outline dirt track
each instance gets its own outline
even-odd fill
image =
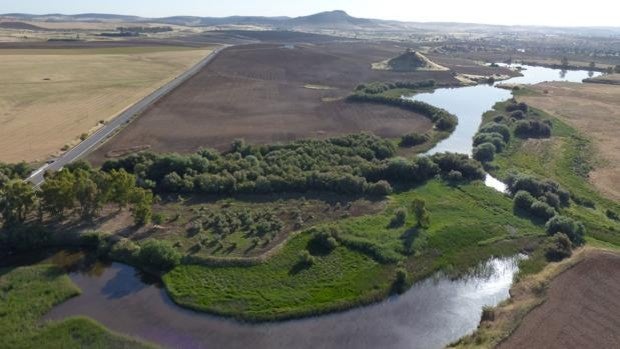
[[[552,281],[548,294],[548,300],[525,317],[522,323],[508,340],[501,344],[498,348],[526,348],[530,349],[543,348],[620,348],[620,255],[607,252],[596,251],[590,254],[580,263],[562,274]]]
[[[331,43],[295,45],[261,44],[238,46],[222,52],[210,66],[148,110],[125,130],[93,154],[89,159],[97,164],[109,154],[134,147],[148,146],[155,151],[191,152],[201,147],[227,148],[234,138],[242,138],[251,143],[269,143],[307,137],[323,137],[363,131],[369,131],[383,137],[396,137],[408,132],[425,132],[433,126],[425,117],[390,107],[346,103],[341,99],[349,94],[361,82],[435,79],[443,83],[456,83],[451,72],[431,72],[399,73],[371,70],[371,63],[381,61],[401,53],[405,49],[394,44],[378,43]],[[463,72],[487,68],[473,65],[469,67],[459,67]]]

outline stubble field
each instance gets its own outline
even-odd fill
[[[41,161],[56,153],[66,145],[76,142],[82,134],[92,131],[103,121],[113,118],[120,112],[196,63],[211,51],[207,47],[202,49],[165,46],[155,47],[121,47],[62,49],[0,49],[0,161],[7,162],[30,161]]]

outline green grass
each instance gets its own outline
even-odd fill
[[[0,270],[0,337],[3,342],[0,346],[8,348],[147,348],[150,347],[137,341],[111,333],[94,321],[84,318],[73,318],[60,322],[40,324],[40,318],[54,306],[72,297],[79,295],[80,291],[71,281],[66,274],[56,267],[44,265]]]
[[[316,256],[316,261],[312,266],[305,268],[298,264],[298,253],[306,248],[311,237],[306,234],[293,238],[280,253],[266,263],[249,267],[206,267],[195,265],[187,265],[178,267],[164,277],[164,281],[171,296],[178,304],[204,311],[252,320],[268,320],[307,315],[318,314],[326,311],[349,307],[361,298],[374,299],[382,297],[390,284],[389,275],[384,267],[370,258],[341,246],[326,256]]]
[[[276,256],[259,265],[240,267],[210,267],[195,265],[180,266],[164,276],[164,282],[174,301],[183,306],[207,312],[258,321],[297,317],[344,309],[382,299],[390,293],[397,266],[405,266],[413,282],[441,269],[457,274],[466,271],[481,261],[492,256],[517,254],[527,243],[537,242],[544,234],[543,229],[530,221],[513,215],[511,199],[478,182],[454,187],[434,179],[421,187],[392,195],[387,209],[380,214],[344,219],[338,222],[322,225],[337,228],[343,238],[361,239],[375,246],[379,253],[395,258],[392,262],[379,261],[374,255],[352,250],[341,245],[328,255],[317,255],[315,265],[302,269],[298,264],[298,253],[307,248],[311,235],[303,233],[290,240]],[[389,223],[398,207],[407,207],[414,197],[424,199],[431,214],[431,227],[425,231],[414,228],[415,222],[412,214],[408,214],[406,222],[402,227],[392,228]]]
[[[595,208],[586,207],[573,203],[570,208],[563,210],[562,214],[568,215],[583,222],[586,226],[589,235],[599,240],[614,244],[620,245],[620,225],[605,215],[606,208],[620,213],[620,204],[601,196],[589,182],[587,176],[589,171],[596,165],[596,152],[587,136],[580,133],[572,127],[542,110],[532,109],[529,118],[553,120],[552,138],[544,140],[523,140],[513,136],[512,140],[505,151],[497,155],[489,170],[494,175],[501,179],[505,179],[511,172],[524,173],[554,180],[578,197],[587,199],[595,203]],[[507,103],[498,103],[493,111],[485,113],[484,122],[488,122],[493,116],[500,114],[506,114],[504,108]]]

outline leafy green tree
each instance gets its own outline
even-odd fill
[[[62,170],[50,176],[49,176],[41,186],[41,189],[38,193],[41,200],[41,209],[56,218],[62,218],[67,210],[74,208],[76,196],[74,183],[75,179],[74,174],[67,170]]]
[[[152,215],[152,208],[154,200],[153,193],[149,190],[139,188],[135,188],[131,194],[130,199],[131,205],[131,210],[134,220],[135,225],[140,226],[147,224],[150,222]]]
[[[136,185],[136,179],[134,175],[128,173],[123,169],[118,170],[112,170],[109,174],[109,182],[110,186],[109,191],[109,201],[118,204],[119,210],[127,206],[130,202],[135,191]]]
[[[87,219],[92,218],[98,215],[103,205],[107,203],[110,198],[110,178],[107,173],[100,171],[94,171],[90,169],[81,169],[81,168],[74,171],[75,180],[74,187],[76,198],[80,208],[80,213],[81,217]]]
[[[32,210],[36,201],[36,196],[31,184],[20,180],[12,180],[5,185],[0,191],[0,212],[3,218],[5,226],[9,226],[18,223],[22,223],[26,220],[27,216]]]

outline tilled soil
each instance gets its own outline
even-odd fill
[[[225,151],[234,139],[243,138],[249,143],[264,143],[285,142],[300,138],[325,137],[367,131],[383,137],[397,137],[409,132],[427,132],[433,125],[423,116],[392,107],[378,105],[349,103],[344,100],[358,84],[373,81],[416,81],[433,79],[441,83],[457,83],[450,71],[405,73],[371,70],[371,64],[393,57],[403,52],[404,48],[393,43],[371,42],[330,42],[310,44],[255,44],[232,47],[224,51],[204,70],[150,108],[118,135],[90,156],[92,162],[99,163],[114,154],[136,147],[148,147],[154,151],[192,152],[202,147],[210,147]],[[457,71],[465,73],[487,68],[471,64],[471,66],[458,65]]]
[[[543,348],[620,348],[620,255],[607,252],[593,252],[587,256],[585,260],[563,273],[553,280],[548,291],[548,300],[528,314],[517,329],[499,348],[526,348],[530,349]]]

